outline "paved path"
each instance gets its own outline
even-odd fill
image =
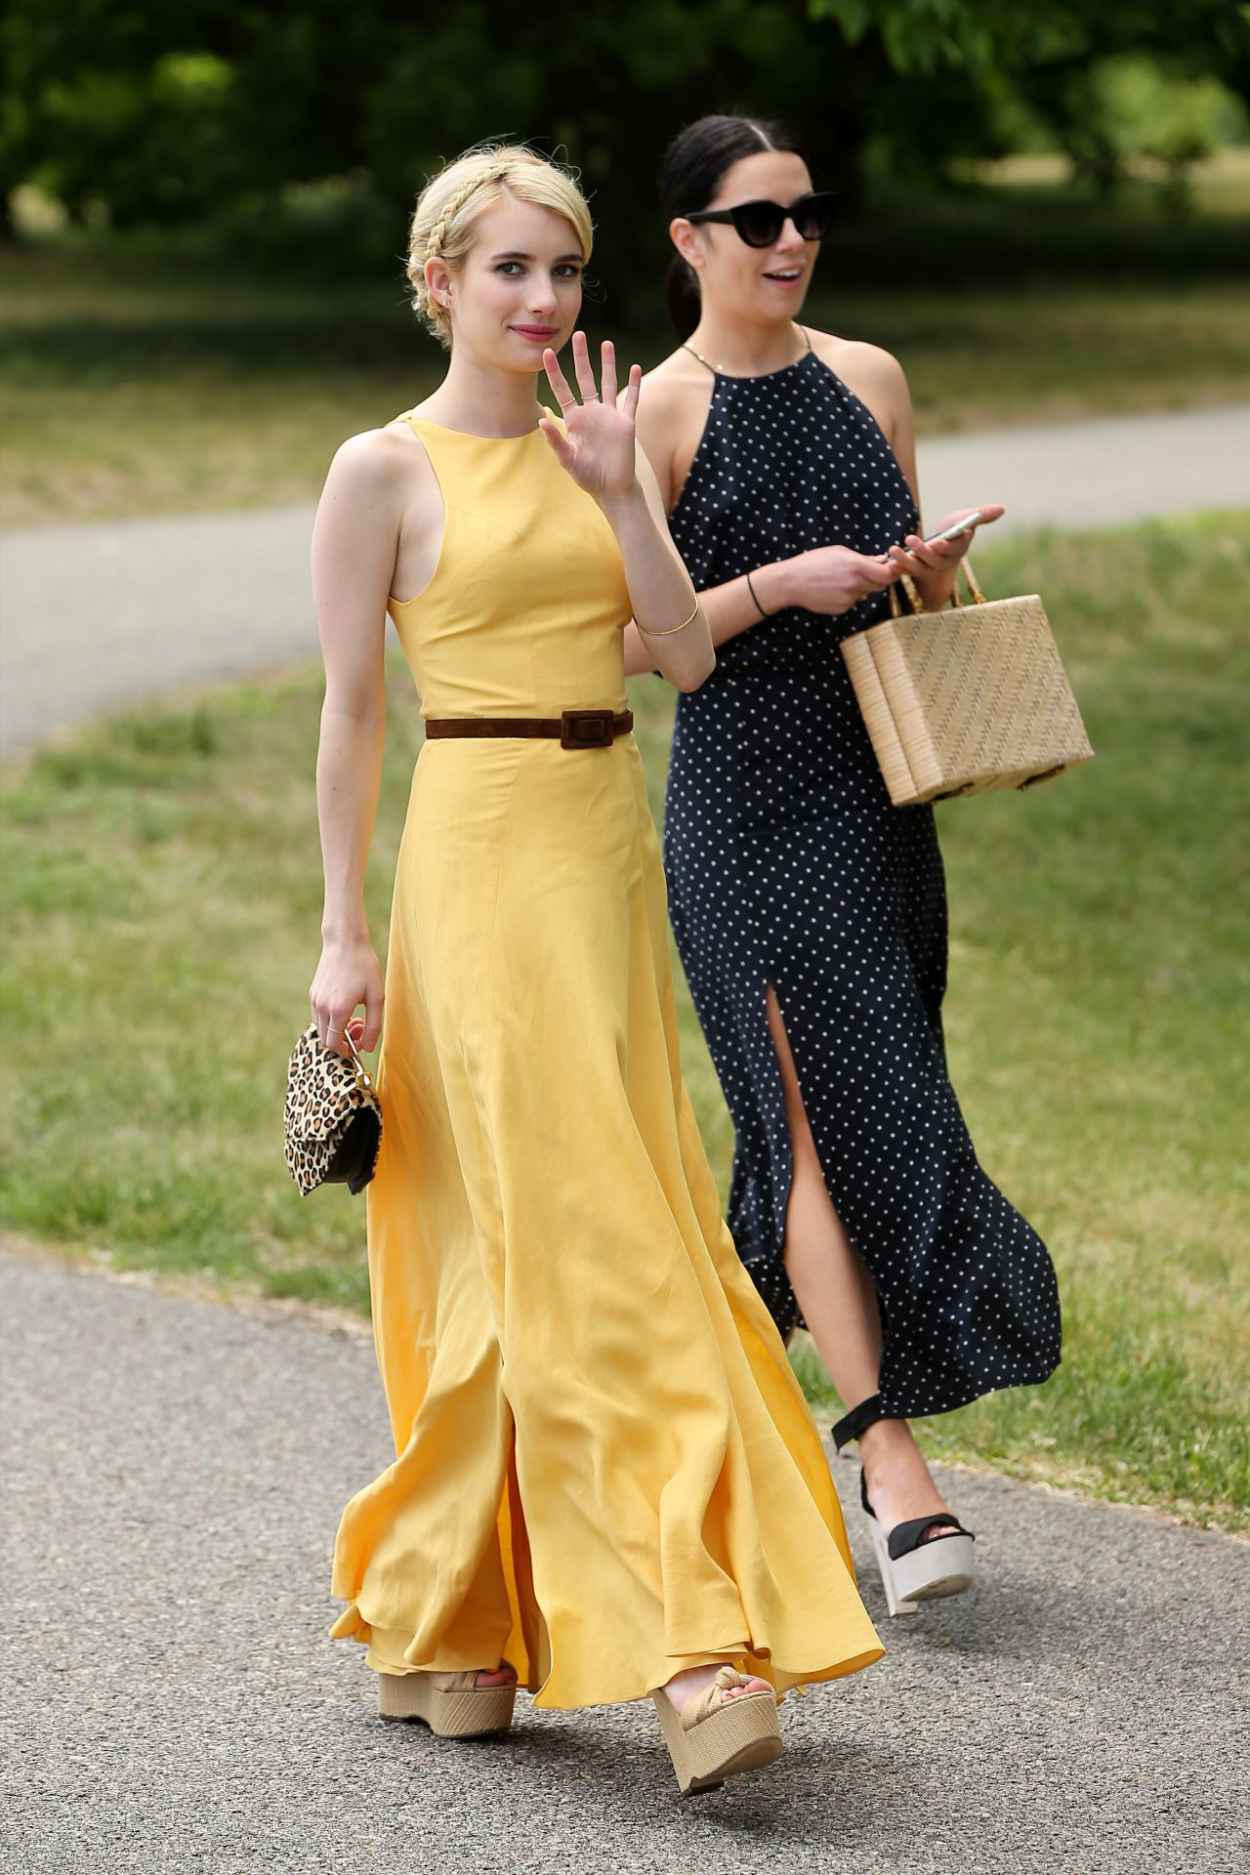
[[[887,1628],[876,1577],[862,1572],[865,1596],[891,1651],[880,1665],[786,1706],[787,1757],[770,1773],[694,1802],[679,1802],[649,1705],[550,1714],[522,1704],[508,1740],[462,1747],[377,1721],[358,1649],[327,1642],[329,1545],[343,1500],[390,1457],[369,1338],[275,1311],[242,1312],[0,1254],[4,1594],[0,1609],[0,1868],[8,1875],[560,1875],[1038,1875],[1227,1875],[1250,1866],[1250,1748],[1245,1675],[1250,1643],[1250,1545],[973,1473],[946,1476],[954,1503],[978,1532],[983,1588]]]
[[[240,675],[315,654],[306,562],[311,509],[301,506],[274,510],[16,531],[0,537],[0,756],[15,754],[50,733],[181,684]],[[971,500],[1002,499],[1011,510],[995,531],[1046,524],[1101,526],[1162,514],[1250,504],[1250,405],[1194,412],[1002,431],[930,441],[921,448],[921,474],[927,515],[936,516]]]

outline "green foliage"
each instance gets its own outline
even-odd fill
[[[1017,71],[1058,62],[1067,63],[1116,52],[1197,53],[1214,70],[1235,68],[1250,47],[1250,14],[1244,6],[1228,6],[1224,0],[1177,0],[1163,9],[1146,0],[1112,0],[1097,9],[1084,0],[1015,0],[1009,8],[997,0],[808,0],[812,17],[836,19],[851,45],[879,36],[894,69],[934,71],[954,65]]]
[[[657,271],[668,250],[654,207],[654,176],[665,145],[680,126],[712,109],[782,115],[794,125],[814,166],[851,214],[861,200],[866,151],[889,169],[944,175],[954,158],[1002,150],[1003,94],[1020,92],[1035,115],[1060,124],[1088,122],[1079,76],[1097,59],[1129,51],[1184,56],[1194,71],[1226,71],[1233,86],[1250,90],[1244,19],[1220,0],[1182,0],[1168,9],[1133,3],[1093,9],[1082,0],[1019,0],[1009,9],[979,0],[637,0],[624,30],[618,12],[592,0],[557,0],[540,12],[511,0],[472,0],[414,15],[381,0],[341,8],[330,0],[295,0],[281,8],[187,0],[173,13],[151,0],[116,7],[103,0],[10,0],[0,28],[0,203],[18,182],[36,177],[58,194],[76,221],[104,219],[115,227],[190,225],[221,214],[265,234],[284,188],[350,178],[369,205],[364,230],[378,257],[393,253],[415,190],[440,162],[487,135],[516,134],[567,152],[582,169],[600,220],[619,232],[602,270],[620,305],[637,277]]]
[[[182,222],[206,213],[245,182],[244,154],[235,140],[231,109],[234,74],[231,66],[213,54],[202,52],[158,57],[144,74],[83,70],[72,80],[51,82],[42,96],[52,153],[40,169],[42,182],[76,215],[82,216],[93,202],[107,209],[113,224]]]
[[[1250,129],[1246,111],[1225,87],[1211,77],[1191,78],[1181,69],[1134,55],[1108,60],[1095,69],[1090,78],[1094,111],[1119,162],[1146,157],[1164,166],[1170,204],[1183,210],[1189,200],[1189,176],[1192,166],[1224,143],[1242,139]]]
[[[1211,78],[1189,79],[1184,70],[1130,55],[1103,63],[1097,75],[1109,130],[1125,156],[1147,155],[1169,162],[1175,156],[1188,163],[1213,152],[1220,144],[1245,141],[1250,125],[1245,109],[1238,105],[1224,86]]]
[[[967,0],[809,0],[812,17],[836,19],[851,45],[860,44],[871,35],[878,34],[893,68],[899,72],[932,72],[935,68],[965,64],[987,68],[992,63],[1000,38],[1001,9],[991,4],[980,6],[967,4]]]

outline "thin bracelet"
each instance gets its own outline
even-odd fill
[[[699,613],[700,607],[697,598],[694,610],[679,626],[661,631],[656,631],[643,627],[635,620],[639,632],[647,636],[653,637],[675,635],[688,627]]]
[[[771,615],[762,605],[754,588],[750,571],[745,576],[751,598],[760,614],[761,621]]]

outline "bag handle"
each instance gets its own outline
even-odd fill
[[[348,1027],[344,1027],[344,1035],[355,1067],[358,1087],[364,1092],[373,1093],[372,1081]]]
[[[902,584],[906,592],[911,615],[925,614],[926,609],[914,580],[909,574],[905,573],[888,589],[892,617],[898,618],[902,615],[897,593],[898,584]],[[965,557],[958,564],[956,571],[956,584],[949,603],[952,607],[959,603],[957,595],[960,578],[964,579],[972,604],[984,604],[988,602],[978,584],[969,558]]]

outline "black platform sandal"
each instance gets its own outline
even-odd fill
[[[975,1579],[974,1536],[949,1512],[904,1521],[884,1532],[871,1506],[861,1468],[860,1495],[891,1616],[918,1613],[920,1601],[959,1594],[971,1587]],[[879,1394],[862,1401],[832,1427],[833,1441],[838,1452],[887,1415],[883,1414]],[[926,1534],[936,1527],[946,1527],[948,1534],[925,1541]]]

